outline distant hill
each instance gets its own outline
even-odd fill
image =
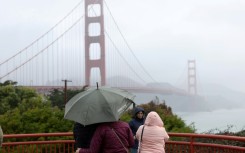
[[[163,82],[159,82],[161,83],[150,83],[146,84],[146,86],[150,87],[163,88],[174,89],[176,88],[169,83]]]
[[[186,91],[182,89],[178,88],[174,86],[169,83],[163,82],[159,82],[161,83],[150,83],[146,84],[146,87],[158,88],[162,89],[166,89],[171,91],[171,90],[176,92],[186,94]]]
[[[206,111],[210,111],[210,110],[206,104],[203,97],[197,96],[187,96],[172,94],[168,94],[164,95],[162,94],[144,93],[134,93],[136,96],[134,102],[135,100],[136,104],[149,103],[147,102],[154,100],[152,101],[164,102],[173,109],[174,112],[191,112]]]
[[[109,77],[107,80],[107,85],[110,86],[117,87],[117,86],[121,87],[125,87],[129,86],[130,83],[130,86],[134,86],[138,87],[140,86],[144,86],[144,83],[140,83],[134,80],[127,78],[123,76],[116,76],[112,77]]]
[[[134,93],[137,95],[135,99],[136,103],[142,103],[147,102],[151,100],[160,99],[160,101],[165,101],[165,103],[169,106],[173,108],[173,110],[178,112],[181,111],[210,111],[220,109],[228,109],[245,107],[245,93],[235,91],[223,86],[215,84],[208,84],[203,86],[206,92],[198,93],[198,96],[184,96],[173,94],[169,95],[157,94],[140,94]],[[152,83],[149,85],[148,83],[148,86],[155,87],[160,87],[177,90],[182,90],[175,87],[168,83],[162,83],[158,84]]]
[[[245,93],[233,90],[228,88],[221,85],[215,84],[207,84],[203,85],[203,90],[200,94],[205,97],[205,98],[209,105],[213,105],[215,108],[219,108],[220,107],[229,109],[232,108],[236,108],[245,107]]]
[[[232,90],[226,87],[216,84],[206,84],[202,86],[202,90],[198,89],[198,96],[193,96],[172,94],[168,94],[164,95],[165,94],[151,93],[133,93],[136,95],[135,102],[138,104],[144,103],[148,103],[149,101],[158,99],[165,102],[168,106],[172,107],[174,111],[210,111],[220,109],[227,109],[245,107],[245,93],[240,92]],[[150,83],[146,84],[135,81],[122,76],[120,77],[117,76],[107,79],[107,83],[111,86],[128,87],[125,84],[131,83],[129,85],[138,87],[142,86],[155,88],[172,89],[176,91],[184,91],[184,90],[176,87],[167,82],[155,83]]]

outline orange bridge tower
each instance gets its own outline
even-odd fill
[[[103,0],[85,0],[85,81],[86,85],[91,85],[91,73],[93,68],[97,69],[99,72],[100,76],[100,80],[99,80],[102,86],[106,84],[105,73],[105,45],[104,26],[103,5]],[[93,36],[91,36],[89,30],[93,25],[94,24],[99,24],[100,30],[100,31],[99,35]],[[95,59],[92,59],[90,55],[94,55],[93,54],[94,51],[98,52],[100,53],[100,57]],[[89,11],[91,11],[91,9],[100,9],[95,11],[100,13],[101,14],[90,15]],[[93,45],[99,45],[98,50],[94,50],[91,49]]]
[[[196,77],[196,64],[195,60],[188,60],[188,93],[192,95],[196,95],[197,93]]]

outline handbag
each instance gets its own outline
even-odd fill
[[[112,130],[122,145],[127,153],[129,153],[129,149],[126,148],[117,134],[113,128],[112,129]]]
[[[141,149],[141,144],[143,135],[144,129],[145,126],[143,126],[141,134],[141,137],[139,143],[138,149],[138,153],[140,153]]]

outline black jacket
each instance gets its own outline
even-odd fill
[[[73,132],[75,143],[76,147],[79,148],[88,148],[90,147],[90,143],[94,133],[98,125],[99,124],[93,124],[85,126],[81,124],[76,122],[74,125]]]
[[[134,136],[135,136],[137,131],[139,127],[140,126],[144,124],[145,117],[144,119],[144,117],[141,119],[137,118],[137,113],[141,111],[142,112],[145,114],[144,109],[139,107],[136,107],[134,111],[134,117],[129,123],[129,125]],[[138,141],[139,140],[135,139],[135,143],[133,147],[131,148],[137,149],[138,147]]]

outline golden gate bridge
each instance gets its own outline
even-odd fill
[[[100,85],[104,85],[123,88],[135,91],[146,92],[154,92],[166,94],[177,94],[184,95],[192,93],[196,95],[196,70],[195,61],[192,60],[188,61],[188,92],[176,89],[160,88],[147,88],[146,84],[150,82],[157,82],[143,66],[137,58],[122,33],[105,1],[99,0],[85,0],[85,3],[82,1],[75,6],[68,14],[49,30],[14,55],[0,63],[0,82],[11,80],[18,82],[20,85],[33,87],[38,90],[49,90],[55,88],[62,88],[64,83],[60,80],[71,80],[69,88],[78,88],[87,85],[94,86],[98,81]],[[170,133],[171,136],[187,137],[190,142],[178,142],[173,141],[167,142],[167,151],[179,145],[186,148],[189,152],[202,151],[208,148],[216,151],[221,150],[244,152],[244,147],[226,146],[218,144],[198,143],[193,139],[198,138],[225,139],[245,142],[243,138],[239,137],[192,134]],[[59,144],[64,144],[73,145],[74,141],[64,140],[65,141],[48,142],[44,141],[28,142],[5,143],[3,147],[8,146],[7,152],[11,152],[10,147],[21,144]],[[10,138],[50,136],[71,136],[71,133],[52,133],[54,134],[8,135],[5,138]]]
[[[197,93],[196,88],[196,74],[195,61],[188,61],[188,92],[175,88],[147,87],[146,84],[152,82],[157,82],[141,63],[136,56],[121,31],[106,2],[101,0],[93,0],[91,1],[81,1],[63,18],[46,32],[14,55],[0,63],[0,81],[13,80],[24,86],[29,86],[39,90],[49,90],[55,88],[62,88],[64,83],[60,80],[72,80],[69,84],[70,88],[78,88],[86,85],[95,86],[96,82],[103,85],[128,89],[134,91],[163,93],[170,94],[180,94],[184,95]]]

